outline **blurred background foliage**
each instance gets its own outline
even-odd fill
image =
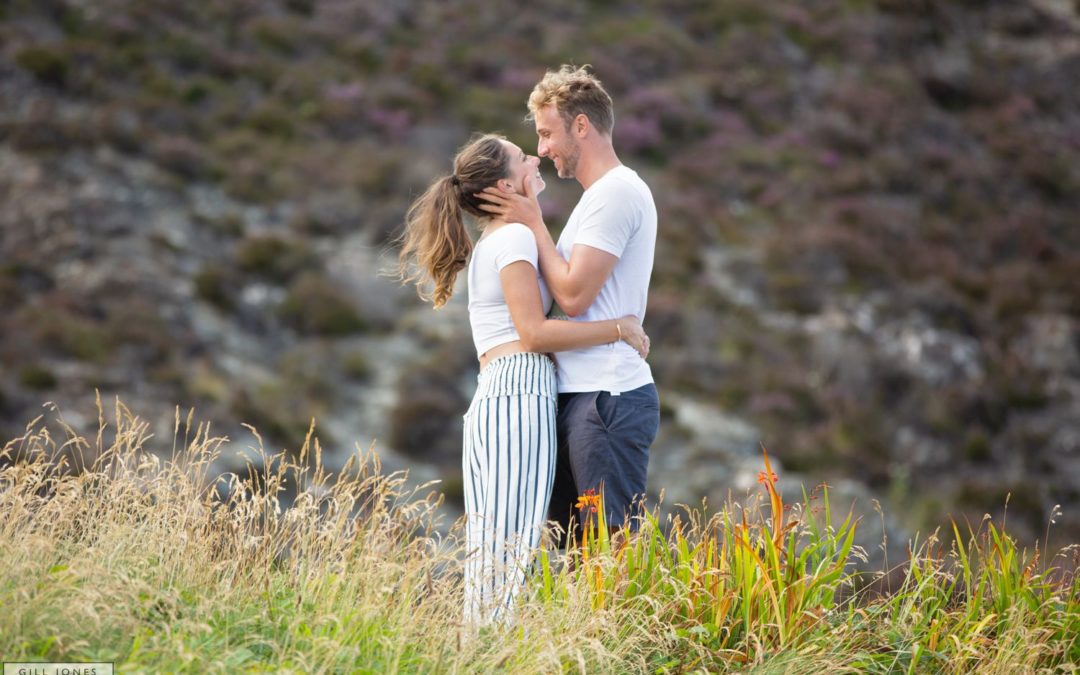
[[[530,6],[473,1],[237,0],[228,3],[161,0],[2,0],[0,14],[0,431],[10,440],[51,400],[77,425],[94,426],[94,390],[159,419],[157,435],[171,438],[174,406],[191,407],[244,447],[242,422],[254,424],[278,447],[297,449],[314,417],[331,461],[375,440],[389,466],[443,479],[453,501],[460,489],[460,422],[477,374],[461,297],[437,314],[378,274],[410,200],[441,172],[472,130],[499,131],[534,152],[524,99],[544,70],[566,62],[592,65],[616,102],[615,148],[652,186],[660,214],[660,236],[647,321],[664,426],[653,453],[649,490],[686,503],[752,485],[762,441],[778,459],[789,487],[828,480],[861,502],[885,501],[891,528],[909,532],[950,513],[975,519],[1006,505],[1018,535],[1041,533],[1054,503],[1066,506],[1055,535],[1075,541],[1080,531],[1080,288],[1080,3],[1059,0],[559,1]],[[541,201],[552,229],[559,230],[580,194],[578,184],[550,177]]]

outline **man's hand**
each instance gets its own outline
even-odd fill
[[[525,195],[504,192],[495,187],[485,188],[481,193],[477,193],[476,197],[486,200],[487,204],[481,204],[480,208],[500,218],[506,222],[519,222],[534,230],[545,229],[542,213],[536,195],[534,181],[527,178],[524,182]]]

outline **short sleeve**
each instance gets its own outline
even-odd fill
[[[637,194],[631,187],[621,181],[613,182],[612,188],[592,196],[582,217],[573,244],[583,244],[605,251],[620,259],[628,243],[639,225],[640,213]]]
[[[538,250],[535,237],[526,225],[511,222],[492,234],[497,239],[490,243],[495,244],[494,258],[496,270],[500,271],[511,263],[524,260],[529,262],[534,268],[539,269],[538,258]]]

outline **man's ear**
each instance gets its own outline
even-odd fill
[[[573,122],[572,127],[575,133],[579,138],[583,138],[587,134],[590,127],[590,120],[584,113],[580,113],[575,118]]]

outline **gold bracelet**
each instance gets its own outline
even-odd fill
[[[621,326],[618,321],[617,323],[616,321],[616,326],[618,334],[618,338],[621,342],[622,339]]]

